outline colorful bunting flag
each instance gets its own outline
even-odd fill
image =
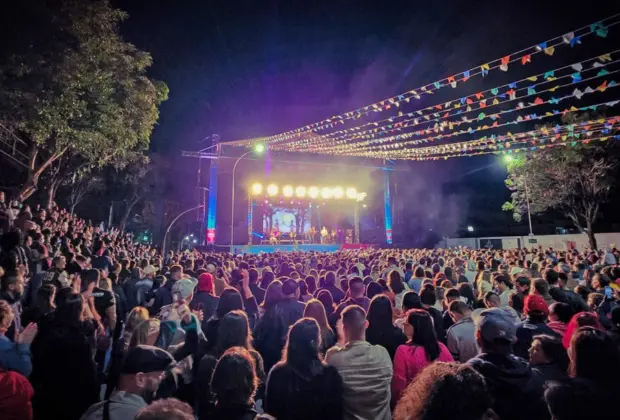
[[[544,73],[544,79],[551,81],[557,79],[554,76],[554,71],[548,71]]]
[[[609,53],[605,54],[604,54],[598,57],[603,63],[605,62],[612,61],[611,54]]]
[[[454,76],[451,76],[447,78],[447,82],[451,85],[452,88],[456,88],[457,84],[457,83]]]
[[[531,62],[531,55],[529,54],[526,55],[521,58],[521,61],[523,65],[524,65]]]
[[[489,72],[490,67],[488,63],[487,64],[483,64],[480,68],[481,69],[481,73],[483,77],[487,75]]]
[[[492,90],[491,88],[491,92],[493,95],[497,95],[499,91],[498,88],[493,88]]]
[[[581,37],[579,36],[575,36],[570,42],[570,46],[571,48],[578,44],[581,44]]]
[[[581,73],[577,72],[571,75],[572,81],[572,83],[577,83],[581,81],[582,79]]]
[[[502,71],[507,71],[508,69],[508,65],[510,61],[510,56],[506,56],[502,58],[501,57],[501,62],[500,66],[499,66]]]
[[[563,38],[563,42],[567,44],[570,44],[575,37],[575,36],[574,32],[570,32],[566,34],[561,38]]]
[[[576,71],[579,72],[583,69],[583,65],[581,63],[577,63],[570,66]]]
[[[536,85],[532,85],[528,87],[527,90],[528,95],[532,95],[536,93],[535,86]]]
[[[578,99],[581,99],[583,95],[583,92],[576,88],[573,92],[572,95]]]
[[[597,74],[598,77],[604,76],[610,73],[608,72],[610,71],[605,70],[607,69],[604,69],[600,70]]]
[[[470,71],[468,70],[464,72],[463,73],[463,81],[465,81],[469,79],[470,75]]]
[[[531,76],[526,79],[529,81],[533,81],[533,82],[537,80],[537,76]]]
[[[555,48],[552,46],[551,46],[544,49],[545,54],[552,56],[554,54]]]

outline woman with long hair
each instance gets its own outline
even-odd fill
[[[201,418],[217,420],[236,420],[255,419],[260,417],[254,409],[254,399],[259,383],[253,358],[246,348],[240,347],[234,347],[227,350],[217,362],[210,380],[210,384],[215,402],[213,410],[208,417],[198,416]]]
[[[435,361],[440,361],[449,362],[454,360],[446,346],[438,341],[430,314],[426,311],[422,309],[412,309],[407,314],[407,319],[404,325],[405,333],[408,338],[407,343],[398,347],[394,360],[394,373],[392,383],[392,394],[393,402],[397,402],[403,391],[426,366]]]
[[[370,344],[383,346],[389,353],[391,359],[394,360],[394,356],[396,351],[399,346],[406,343],[407,339],[405,335],[400,328],[396,327],[393,323],[393,310],[391,302],[387,296],[383,295],[377,295],[371,301],[367,315],[368,327],[366,333],[366,339]]]
[[[199,363],[198,372],[195,383],[195,400],[198,404],[199,418],[209,418],[209,414],[213,411],[213,399],[209,382],[218,360],[228,349],[239,347],[243,348],[249,352],[253,360],[258,380],[263,384],[265,376],[262,357],[252,346],[252,337],[247,316],[242,310],[234,310],[225,315],[221,320],[219,327],[218,340],[211,353],[203,356]],[[262,397],[262,389],[258,397]]]
[[[604,329],[600,322],[597,314],[593,312],[579,312],[573,316],[569,322],[565,333],[562,342],[565,348],[568,349],[570,345],[573,336],[577,331],[580,327],[590,326],[601,331],[605,330]]]
[[[278,302],[283,299],[282,286],[282,282],[278,280],[273,280],[266,289],[264,301],[260,305],[259,309],[262,315],[263,314],[272,307]]]
[[[261,288],[266,290],[271,284],[275,279],[274,273],[270,270],[269,270],[264,269],[262,273],[262,277],[260,282],[260,286]]]
[[[79,419],[89,406],[99,401],[99,384],[96,366],[93,357],[95,327],[92,321],[84,320],[85,302],[80,294],[69,294],[49,317],[44,317],[39,324],[38,332],[31,346],[32,372],[29,378],[35,391],[32,403],[38,419]]]
[[[207,351],[212,351],[218,339],[219,325],[222,318],[228,313],[234,310],[244,310],[243,300],[238,290],[228,286],[223,292],[218,302],[214,315],[207,321],[204,333],[207,340]]]
[[[318,299],[312,299],[307,302],[303,316],[306,318],[311,318],[317,321],[320,329],[321,339],[320,353],[324,356],[327,350],[336,344],[336,336],[333,330],[329,324],[327,318],[324,306]]]
[[[491,283],[491,271],[486,270],[478,273],[476,284],[477,284],[477,307],[481,308],[485,308],[484,301],[484,296],[489,292],[493,290],[493,287]]]
[[[305,282],[307,286],[307,293],[313,296],[317,289],[317,283],[316,276],[312,275],[308,275],[305,279]]]
[[[23,327],[24,327],[33,322],[38,323],[41,319],[55,310],[56,306],[54,303],[56,294],[56,287],[50,283],[42,285],[37,291],[33,302],[25,309],[23,311],[21,315],[21,322]]]
[[[580,327],[571,338],[568,354],[570,359],[569,376],[584,379],[592,382],[600,390],[606,392],[616,388],[620,377],[620,351],[610,336],[600,329],[590,326]]]
[[[408,290],[408,287],[400,274],[397,270],[391,270],[388,274],[388,286],[394,295],[395,308],[401,311],[402,307],[402,299],[404,295]]]
[[[566,379],[569,364],[569,360],[566,349],[563,346],[560,338],[544,334],[533,336],[532,344],[529,349],[529,353],[530,365],[534,367],[541,372],[546,381]]]
[[[126,321],[123,339],[123,347],[126,351],[129,347],[130,343],[134,330],[144,321],[149,320],[149,313],[147,309],[140,306],[133,308],[127,317],[127,321]]]
[[[279,420],[311,420],[318,418],[340,420],[343,415],[343,385],[341,377],[336,369],[325,364],[320,354],[319,349],[321,344],[320,327],[314,319],[302,318],[295,323],[289,331],[286,344],[281,361],[274,366],[268,377],[265,398],[265,411]]]

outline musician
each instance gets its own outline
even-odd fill
[[[337,233],[336,229],[332,229],[331,231],[330,240],[331,238],[331,243],[337,243]]]
[[[316,237],[316,230],[312,225],[307,235],[310,243],[315,243]]]
[[[321,235],[321,244],[323,244],[327,243],[328,239],[329,233],[326,227],[324,226],[323,226],[320,233]]]

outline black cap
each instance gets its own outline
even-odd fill
[[[293,279],[289,278],[283,282],[282,289],[282,291],[283,295],[288,296],[294,294],[299,287],[299,285],[297,281]]]
[[[173,357],[166,351],[153,346],[143,345],[139,345],[129,350],[124,360],[121,372],[123,374],[135,374],[140,372],[147,373],[166,370],[174,361]]]

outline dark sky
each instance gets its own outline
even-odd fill
[[[153,55],[152,77],[165,81],[170,89],[170,99],[162,105],[160,121],[152,137],[152,150],[177,156],[182,148],[197,149],[206,145],[200,141],[215,132],[225,141],[274,134],[368,104],[456,73],[620,12],[620,1],[499,0],[489,1],[363,1],[229,0],[225,1],[185,0],[115,0],[115,4],[131,15],[121,28],[125,38]],[[493,164],[493,158],[478,158],[421,165],[416,168],[445,174],[444,180],[461,180],[470,189],[481,184],[501,204],[508,193],[502,185],[504,173]]]

